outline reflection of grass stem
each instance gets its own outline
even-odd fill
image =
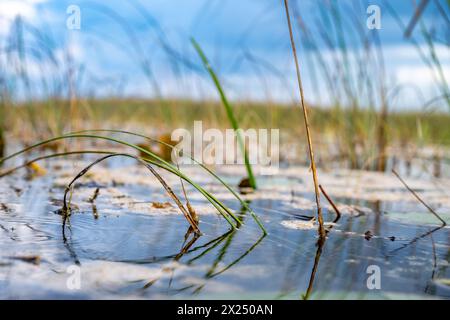
[[[444,228],[446,226],[442,225],[441,226],[434,228],[412,239],[412,240],[398,248],[393,250],[387,254],[388,258],[390,256],[392,256],[399,251],[400,251],[414,244],[421,239],[422,239]]]
[[[307,291],[303,296],[303,300],[308,300],[312,292],[314,282],[318,267],[318,266],[322,252],[322,250],[326,240],[325,238],[321,238],[320,240],[319,238],[317,245],[317,249],[315,257],[314,264],[312,269],[308,286]]]

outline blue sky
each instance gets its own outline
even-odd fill
[[[200,63],[189,42],[191,35],[201,44],[224,83],[228,94],[234,99],[267,100],[289,102],[298,98],[295,89],[295,71],[291,54],[282,0],[167,0],[131,1],[20,0],[0,0],[0,40],[4,46],[16,15],[21,15],[28,24],[39,29],[45,36],[46,45],[51,48],[59,62],[59,72],[68,67],[67,58],[69,52],[74,66],[79,95],[154,97],[160,95],[165,97],[216,98],[216,94],[208,78],[201,70]],[[383,5],[384,0],[311,0],[291,1],[291,7],[295,6],[317,39],[321,38],[316,29],[320,9],[318,3],[323,3],[324,10],[330,1],[338,3],[342,13],[344,33],[349,34],[346,44],[351,55],[363,50],[360,41],[355,40],[351,29],[352,21],[359,21],[365,25],[367,17],[366,9],[369,4],[380,5],[382,27],[379,31],[386,67],[386,83],[388,87],[403,86],[411,88],[399,93],[392,102],[393,108],[420,108],[424,103],[440,94],[431,69],[423,62],[410,40],[405,40],[397,23]],[[311,60],[315,53],[303,45],[301,35],[296,31],[296,38],[299,48],[307,101],[328,106],[333,102],[322,79],[318,79],[314,86]],[[436,5],[430,4],[422,20],[427,27],[433,29],[442,37],[449,36]],[[405,25],[414,14],[413,0],[396,0],[390,2]],[[78,5],[81,11],[81,30],[69,30],[66,26],[67,15],[66,10],[69,5]],[[437,43],[436,49],[445,76],[450,82],[450,53],[448,45]],[[29,63],[30,75],[36,82],[45,70],[38,66],[42,61],[30,59]],[[334,52],[319,40],[318,48],[326,61],[332,65]],[[149,80],[142,68],[143,60],[151,67],[153,80]],[[419,46],[426,47],[417,27],[414,34]],[[446,0],[438,0],[446,12],[450,16]],[[334,31],[326,29],[322,31],[333,36]],[[48,71],[49,76],[58,70]]]

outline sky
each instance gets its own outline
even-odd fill
[[[81,96],[165,97],[203,99],[217,99],[217,94],[190,42],[191,36],[201,45],[223,83],[227,93],[232,99],[281,102],[288,103],[298,100],[294,63],[291,52],[284,8],[282,0],[111,0],[107,1],[43,0],[0,0],[0,44],[6,49],[18,14],[25,23],[24,38],[30,52],[27,62],[27,71],[32,82],[40,84],[42,78],[51,78],[65,70],[72,70],[77,84],[77,94]],[[338,3],[350,59],[354,65],[365,63],[377,78],[380,68],[375,57],[357,61],[364,49],[352,27],[354,22],[365,26],[368,15],[365,9],[370,5],[379,5],[381,9],[381,30],[364,30],[366,35],[376,31],[384,57],[386,86],[392,89],[392,109],[419,108],[440,95],[437,71],[432,71],[422,59],[417,48],[404,35],[393,15],[384,6],[385,1],[391,3],[404,25],[409,22],[414,13],[414,0],[306,0],[298,1],[290,0],[292,13],[299,13],[317,41],[317,48],[326,63],[336,69],[333,62],[338,53],[327,45],[323,38],[336,36],[334,28],[317,27],[321,12],[329,10],[329,2]],[[295,38],[298,46],[306,99],[312,104],[331,105],[334,101],[314,60],[318,53],[306,45],[300,32],[295,28]],[[448,26],[439,13],[436,4],[430,3],[421,20],[425,26],[447,41],[449,37]],[[450,49],[446,41],[435,43],[435,50],[441,64],[444,77],[450,84]],[[75,4],[80,10],[80,29],[68,29],[66,20],[72,17],[66,9]],[[57,68],[38,54],[32,55],[33,46],[46,47],[58,64]],[[416,27],[413,34],[419,48],[428,53],[426,43],[421,37],[420,27]],[[3,59],[3,72],[7,75],[13,74],[10,63]],[[450,13],[446,0],[436,0],[449,17]],[[49,93],[43,89],[37,89],[31,94],[42,97]],[[405,87],[397,93],[394,88]],[[355,93],[359,85],[355,82]]]

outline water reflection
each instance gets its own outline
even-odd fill
[[[299,208],[291,198],[290,190],[278,198],[262,195],[247,203],[260,215],[270,234],[266,237],[259,237],[260,232],[244,208],[239,208],[234,200],[226,202],[246,223],[237,231],[229,231],[214,214],[201,215],[202,237],[186,232],[188,226],[181,215],[151,215],[111,205],[111,196],[105,193],[93,204],[79,204],[80,208],[71,218],[65,244],[61,236],[61,217],[53,213],[58,206],[51,200],[62,191],[50,192],[35,180],[36,188],[23,188],[20,210],[0,214],[0,274],[7,274],[8,286],[0,284],[0,296],[7,296],[26,291],[21,271],[35,275],[35,286],[46,288],[55,283],[56,275],[48,269],[65,270],[67,264],[80,264],[88,278],[83,284],[84,297],[101,297],[124,298],[138,296],[149,298],[229,298],[244,297],[310,299],[333,298],[367,298],[406,294],[447,297],[444,284],[450,275],[448,266],[450,261],[449,228],[427,227],[407,220],[395,220],[385,213],[403,211],[406,218],[410,209],[424,212],[419,203],[416,210],[410,203],[407,210],[402,210],[400,202],[392,203],[332,198],[338,202],[372,209],[353,216],[343,211],[339,221],[333,211],[324,210],[324,218],[335,223],[328,228],[328,239],[317,242],[317,230],[297,230],[284,227],[281,223],[286,220],[308,219],[314,211],[307,208]],[[380,292],[369,291],[366,286],[366,267],[373,264],[379,265],[383,273],[383,286]],[[140,201],[149,200],[148,188],[140,186],[116,185],[117,190]],[[19,252],[41,256],[43,262],[32,270],[21,261],[9,259]],[[40,296],[44,298],[61,296],[69,294],[63,289]],[[294,196],[309,199],[311,195],[298,190]],[[368,240],[363,237],[368,230],[375,236]],[[88,186],[85,190],[86,195],[91,196],[93,186]],[[103,278],[96,273],[99,269],[110,277]],[[193,198],[193,206],[205,204]],[[111,277],[118,281],[108,287]],[[128,272],[131,276],[124,279],[120,275]],[[28,297],[32,298],[36,291],[31,290]],[[8,207],[15,208],[13,203]]]
[[[413,238],[413,239],[398,248],[395,249],[388,253],[387,257],[391,256],[404,249],[414,244],[418,241],[428,236],[432,236],[432,234],[446,227],[443,225],[438,227],[437,227],[430,230]]]
[[[314,282],[316,275],[321,255],[322,255],[322,250],[324,245],[326,241],[326,238],[320,238],[317,243],[317,250],[315,255],[314,262],[309,281],[307,290],[303,297],[304,300],[308,300],[310,296],[313,289]]]
[[[305,300],[308,300],[310,296],[313,289],[314,281],[315,280],[318,267],[323,248],[327,239],[326,237],[319,237],[317,244],[317,248],[314,260],[314,262],[310,277],[308,284],[307,292],[301,297]],[[334,226],[341,218],[341,214],[339,210],[334,203],[321,186],[320,187],[322,192],[328,201],[332,206],[336,214],[336,216],[332,223],[326,230],[327,236]]]

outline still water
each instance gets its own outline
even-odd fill
[[[185,239],[188,224],[175,208],[167,210],[155,208],[151,201],[170,201],[156,183],[143,184],[118,177],[120,172],[128,171],[132,177],[143,174],[133,163],[108,163],[99,174],[89,176],[78,184],[73,201],[75,209],[66,232],[67,242],[63,242],[60,209],[64,186],[77,171],[70,162],[61,162],[46,175],[27,181],[23,171],[0,180],[0,299],[72,299],[144,298],[195,299],[393,299],[401,298],[450,299],[450,233],[448,227],[439,228],[439,222],[400,185],[369,186],[360,181],[372,193],[368,196],[338,192],[348,185],[345,175],[329,173],[324,179],[334,200],[342,210],[342,217],[332,226],[324,243],[318,243],[316,227],[302,227],[308,217],[316,215],[307,170],[282,170],[277,177],[259,177],[260,191],[245,198],[266,226],[269,235],[264,236],[248,212],[240,208],[238,201],[232,199],[220,185],[198,172],[192,173],[210,192],[215,193],[231,208],[237,211],[245,222],[241,229],[232,232],[225,221],[199,196],[187,187],[192,205],[199,210],[202,237]],[[323,198],[325,221],[335,221],[335,214]],[[235,186],[240,178],[233,172],[221,172],[221,176]],[[379,272],[379,289],[367,286],[374,269]],[[99,187],[99,196],[93,204],[85,200]],[[172,177],[171,183],[177,193],[181,195],[179,182]],[[434,200],[440,189],[427,184]],[[441,217],[450,222],[448,211],[440,210]],[[104,172],[112,172],[112,177],[105,177]],[[448,202],[439,207],[445,210]],[[398,197],[387,197],[395,193]]]

